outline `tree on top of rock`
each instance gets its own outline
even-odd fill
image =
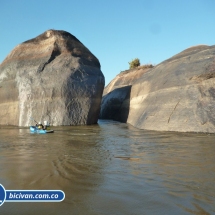
[[[136,58],[130,62],[129,63],[129,69],[133,69],[139,66],[140,66],[140,60],[137,58]]]

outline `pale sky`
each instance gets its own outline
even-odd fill
[[[0,45],[1,49],[0,54],[0,61],[1,63],[15,46],[27,40],[35,37],[49,29],[64,30],[69,32],[79,39],[99,60],[101,65],[101,69],[106,79],[106,85],[120,72],[129,68],[128,62],[135,58],[139,58],[142,65],[143,64],[151,63],[158,64],[189,47],[200,44],[211,45],[215,45],[215,0],[111,0],[62,0],[58,1],[38,0],[0,0]]]

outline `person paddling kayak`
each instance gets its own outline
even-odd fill
[[[36,125],[34,126],[30,126],[30,132],[33,133],[38,133],[42,134],[49,133],[55,133],[53,132],[55,131],[50,129],[50,125],[48,121],[44,121],[44,126],[40,121],[39,123],[31,117],[31,119],[35,121]]]
[[[44,127],[42,123],[40,121],[37,125],[36,123],[36,127],[39,129],[44,129]]]

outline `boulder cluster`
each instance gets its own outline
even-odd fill
[[[104,88],[105,80],[100,68],[99,60],[74,36],[66,31],[48,30],[42,34],[15,47],[0,65],[0,125],[7,125],[28,126],[32,124],[32,119],[48,121],[52,125],[83,125],[96,124],[99,119],[110,119],[131,124],[136,128],[161,131],[198,132],[215,133],[215,46],[200,45],[189,48],[151,68],[140,67],[122,72],[118,75]]]

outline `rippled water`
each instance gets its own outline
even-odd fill
[[[64,201],[59,203],[12,203],[6,202],[0,208],[0,214],[20,214],[24,215],[51,214],[89,214],[114,214],[133,215],[146,214],[191,214],[202,215],[215,214],[215,135],[190,134],[145,131],[136,129],[131,126],[111,121],[99,121],[98,125],[91,126],[65,127],[55,127],[55,134],[30,134],[27,128],[20,129],[16,127],[0,127],[0,183],[8,190],[37,190],[59,189],[64,191],[66,196]]]

